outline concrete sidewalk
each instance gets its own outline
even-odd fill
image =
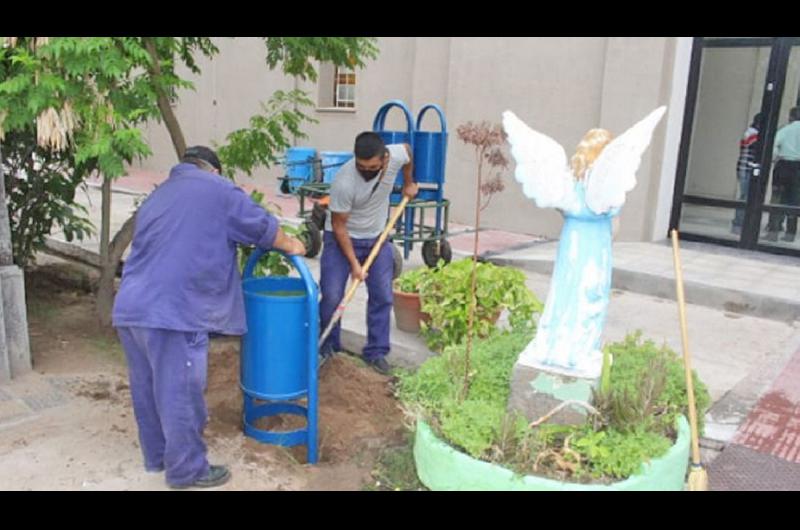
[[[681,257],[687,302],[694,303],[724,311],[790,322],[800,318],[800,259],[738,250],[707,244],[683,242],[681,246]],[[671,244],[665,240],[660,242],[646,243],[615,242],[613,248],[614,275],[612,284],[616,288],[675,300],[675,283]],[[558,241],[533,242],[526,248],[487,253],[488,259],[499,264],[510,265],[534,272],[550,274],[558,246]]]

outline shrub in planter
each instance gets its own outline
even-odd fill
[[[402,274],[396,282],[396,289],[402,292],[419,292],[422,313],[429,315],[429,321],[423,320],[421,325],[422,333],[431,349],[439,352],[446,346],[461,343],[467,334],[468,324],[472,261],[468,258],[446,264],[442,262],[434,269],[421,268]],[[542,310],[542,304],[525,285],[526,278],[523,272],[515,268],[498,266],[480,261],[477,265],[475,332],[478,337],[487,337],[496,329],[495,324],[502,311],[508,310],[511,329],[521,329],[532,326],[532,316]]]
[[[511,371],[519,353],[529,342],[533,333],[529,330],[500,333],[488,340],[477,340],[471,356],[470,384],[466,395],[461,394],[463,386],[464,345],[446,348],[442,355],[430,358],[413,374],[401,374],[398,393],[406,408],[432,429],[435,435],[455,449],[472,457],[507,468],[520,475],[537,475],[569,483],[588,484],[611,484],[640,474],[645,463],[655,461],[668,453],[681,455],[675,449],[679,425],[686,425],[682,417],[688,406],[681,358],[667,347],[658,347],[651,341],[643,341],[639,333],[630,335],[622,342],[609,345],[606,351],[613,352],[614,360],[606,374],[608,383],[595,396],[594,403],[599,413],[591,415],[585,424],[568,426],[544,424],[532,429],[525,419],[506,410]],[[695,388],[698,416],[702,417],[711,402],[706,387],[695,375]],[[688,464],[688,430],[684,428],[681,434],[687,452],[682,464]]]

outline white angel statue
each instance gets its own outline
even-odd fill
[[[542,208],[552,207],[559,209],[565,218],[548,296],[535,338],[520,355],[519,363],[531,367],[570,376],[593,379],[600,376],[602,362],[601,337],[606,318],[610,291],[612,267],[612,218],[617,215],[625,201],[626,193],[634,188],[642,155],[650,143],[654,129],[666,111],[662,105],[613,141],[608,130],[594,129],[587,131],[569,165],[564,148],[551,138],[530,128],[510,111],[503,112],[503,123],[516,163],[515,177],[522,185],[524,194]]]

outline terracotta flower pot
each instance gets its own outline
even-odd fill
[[[394,311],[397,328],[401,330],[413,333],[419,333],[421,329],[420,322],[430,323],[430,315],[421,311],[421,302],[419,293],[410,293],[394,290]],[[489,320],[494,324],[496,324],[503,310],[498,310]]]
[[[397,328],[401,330],[413,333],[420,333],[420,321],[429,322],[430,318],[428,314],[421,311],[421,305],[419,293],[408,293],[394,290],[394,311]]]

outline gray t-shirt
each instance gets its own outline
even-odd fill
[[[347,230],[352,239],[370,239],[379,237],[386,225],[391,195],[398,172],[410,161],[404,144],[391,144],[387,146],[391,156],[384,174],[368,182],[363,179],[355,167],[355,159],[352,159],[343,165],[335,176],[330,191],[329,211],[339,213],[348,213]],[[325,230],[332,231],[331,215],[328,215],[325,224]]]

